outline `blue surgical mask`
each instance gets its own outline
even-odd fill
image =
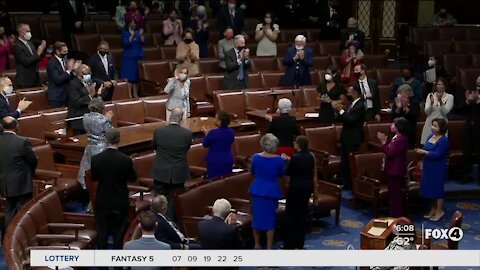
[[[83,78],[82,78],[84,82],[89,82],[91,79],[91,74],[87,74],[83,75]]]
[[[199,13],[198,12],[197,17],[202,20],[205,18],[205,14],[201,13]]]

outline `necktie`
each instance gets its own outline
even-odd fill
[[[231,23],[233,27],[234,21],[235,13],[233,9],[231,10],[230,11],[231,19]]]
[[[101,58],[102,60],[102,62],[104,66],[105,71],[107,75],[109,74],[108,69],[108,61],[106,56]]]
[[[365,86],[363,81],[361,81],[360,84],[363,95],[364,102],[365,106],[365,109],[368,109],[368,105],[367,101],[366,94]]]
[[[244,80],[244,70],[243,63],[242,61],[239,67],[239,72],[237,78],[239,80]],[[240,50],[237,54],[238,59],[240,59]]]
[[[76,5],[75,0],[70,0],[70,3],[75,14],[76,14]]]
[[[33,52],[32,48],[31,48],[29,43],[27,41],[25,44],[28,49],[33,56]]]
[[[65,59],[61,59],[61,62],[63,70],[66,71],[66,60]]]

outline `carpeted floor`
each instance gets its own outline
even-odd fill
[[[352,197],[350,192],[344,192],[341,213],[341,224],[337,228],[334,224],[334,215],[324,218],[317,224],[312,232],[307,235],[305,249],[346,249],[349,247],[355,249],[359,249],[360,245],[360,229],[372,218],[373,214],[371,205],[366,204],[359,209],[353,209],[348,206],[348,199]],[[445,203],[445,209],[446,213],[443,219],[437,222],[433,222],[423,217],[424,210],[429,206],[418,206],[412,210],[411,217],[418,229],[423,224],[425,228],[446,228],[452,214],[457,210],[461,211],[464,215],[463,223],[464,237],[459,246],[459,249],[480,249],[480,199],[468,199],[461,196],[453,196],[461,199],[447,199]],[[460,185],[452,181],[448,181],[445,188],[447,193],[464,194],[480,189],[477,184]],[[328,267],[306,268],[285,267],[284,269],[355,269],[352,267]],[[0,269],[8,269],[3,259],[3,255],[0,253]],[[446,267],[441,269],[480,269],[480,267],[471,268],[463,267]],[[274,247],[279,248],[282,243],[277,242]],[[254,268],[241,268],[244,269],[256,269]]]

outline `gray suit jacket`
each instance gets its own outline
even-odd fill
[[[26,138],[18,136],[9,132],[5,132],[0,137],[0,188],[4,197],[13,197],[32,193],[33,189],[33,177],[38,161],[32,149],[31,143]]]
[[[225,56],[226,52],[230,51],[234,46],[233,39],[229,40],[228,40],[224,38],[224,39],[219,40],[217,45],[218,49],[217,48],[218,56],[219,60],[220,58],[219,66],[224,69],[226,68],[225,60]]]
[[[169,124],[169,125],[155,129],[152,143],[153,147],[156,151],[156,155],[152,171],[152,175],[155,181],[167,184],[183,184],[190,176],[189,168],[187,158],[187,154],[192,142],[192,132],[189,130],[175,124]]]
[[[248,70],[251,66],[251,60],[244,60],[244,80],[238,80],[237,78],[239,71],[240,66],[237,62],[237,56],[234,48],[229,51],[225,53],[225,58],[226,68],[226,72],[224,76],[224,89],[245,89],[249,87],[248,78]]]
[[[146,237],[141,237],[140,239],[128,241],[124,246],[124,250],[171,250],[170,245],[167,244],[163,242],[159,241],[153,237],[152,238]],[[151,270],[162,269],[161,267],[131,267],[131,270]]]
[[[37,65],[41,58],[39,55],[37,55],[36,49],[31,41],[26,42],[33,52],[33,55],[28,48],[21,40],[17,39],[15,42],[14,53],[16,64],[16,81],[20,88],[34,87],[40,85],[39,78],[38,66]]]

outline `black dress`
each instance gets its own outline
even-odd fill
[[[335,85],[328,91],[325,83],[320,84],[317,88],[318,93],[321,95],[327,95],[332,100],[339,100],[341,95],[346,95],[345,88],[340,84],[342,83],[335,82]],[[331,124],[335,122],[335,111],[331,103],[321,102],[319,114],[319,122],[325,124]]]

